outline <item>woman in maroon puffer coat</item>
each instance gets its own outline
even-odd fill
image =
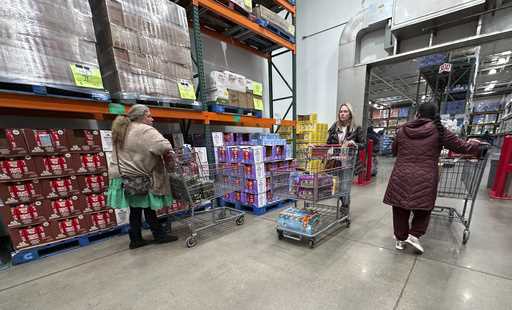
[[[453,133],[443,127],[438,114],[436,105],[428,102],[419,106],[416,120],[408,122],[399,128],[393,146],[393,153],[397,158],[387,189],[384,199],[384,203],[393,206],[393,223],[397,249],[402,250],[406,243],[412,245],[420,254],[424,251],[419,241],[420,237],[425,234],[429,223],[431,212],[436,201],[438,181],[438,161],[443,147],[457,153],[479,155],[484,147],[476,140],[470,140],[466,142],[460,139]],[[409,226],[409,219],[412,211],[413,215],[412,222]]]

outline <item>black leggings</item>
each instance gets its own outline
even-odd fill
[[[130,207],[130,214],[129,218],[130,230],[130,239],[133,241],[141,240],[142,238],[141,232],[142,226],[142,212],[144,212],[144,216],[146,221],[149,225],[155,239],[159,238],[163,235],[164,231],[157,218],[156,212],[150,208],[138,208]]]

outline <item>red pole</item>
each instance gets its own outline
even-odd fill
[[[512,136],[509,135],[504,138],[504,140],[496,173],[495,181],[492,189],[489,195],[491,198],[498,199],[512,199],[512,196],[508,196],[504,193],[506,181],[508,176],[512,175]]]
[[[366,181],[370,182],[372,175],[372,168],[373,150],[373,145],[374,141],[370,139],[368,140],[367,153],[367,166],[366,177]]]

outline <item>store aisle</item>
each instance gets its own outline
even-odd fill
[[[455,224],[450,227],[444,220],[434,220],[428,234],[423,241],[426,252],[423,256],[416,256],[409,251],[402,253],[394,250],[390,209],[381,203],[392,164],[392,159],[382,159],[378,179],[370,186],[353,188],[352,226],[329,236],[313,250],[293,242],[277,240],[274,226],[275,212],[259,217],[249,216],[244,227],[229,227],[227,232],[219,234],[211,233],[193,249],[185,249],[183,242],[161,246],[151,246],[133,251],[127,250],[127,236],[118,237],[62,255],[0,271],[0,309],[60,309],[72,307],[76,310],[83,309],[375,309],[510,309],[512,285],[512,231],[506,226],[512,219],[512,207],[508,203],[488,200],[485,191],[481,192],[475,212],[471,238],[466,246],[461,246],[462,229]]]

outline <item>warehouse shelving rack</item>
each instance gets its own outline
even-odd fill
[[[209,158],[213,159],[213,148],[211,137],[210,125],[224,125],[266,128],[273,130],[277,126],[288,126],[295,127],[296,111],[295,44],[286,40],[232,9],[219,2],[208,0],[193,0],[191,21],[193,28],[196,47],[196,55],[193,59],[197,66],[199,83],[198,92],[198,98],[203,104],[203,110],[197,110],[151,106],[153,116],[157,121],[166,122],[187,121],[189,126],[182,126],[182,130],[189,128],[191,123],[204,124],[207,148],[210,152]],[[271,54],[275,49],[285,48],[287,52],[292,52],[293,62],[293,87],[285,80],[292,93],[288,98],[293,99],[288,111],[293,107],[293,120],[273,120],[273,103],[284,98],[274,99],[270,89],[270,118],[259,118],[247,116],[212,112],[208,112],[204,95],[205,76],[203,60],[203,47],[200,32],[224,41],[266,58],[269,62],[269,68],[274,67],[277,71],[280,77],[285,79],[272,62],[272,58],[284,53]],[[110,108],[112,104],[108,102],[66,97],[57,97],[33,93],[5,92],[0,92],[0,114],[5,115],[15,115],[57,118],[74,118],[104,120],[110,120],[123,111],[114,112]],[[201,25],[199,6],[214,13],[217,17],[208,19],[217,23],[228,20],[238,29],[246,33],[244,42],[238,39],[234,32],[229,36],[216,31],[209,25]],[[277,10],[284,8],[291,14],[295,14],[295,7],[284,0],[259,1],[267,5],[273,4],[272,9]],[[272,81],[272,69],[270,71],[268,80]],[[124,105],[118,105],[118,109],[124,109]],[[292,21],[295,25],[295,17]]]
[[[269,113],[273,123],[269,128],[274,132],[274,124],[277,132],[281,126],[290,126],[290,121],[284,121],[292,110],[292,125],[297,119],[296,96],[296,45],[252,20],[251,16],[229,6],[229,1],[201,0],[192,0],[177,2],[187,8],[192,27],[195,46],[195,55],[193,59],[197,68],[198,88],[198,98],[203,104],[203,110],[207,111],[208,107],[206,101],[206,78],[204,64],[204,50],[201,33],[238,47],[268,60],[269,84]],[[285,9],[287,13],[292,15],[292,22],[295,27],[295,21],[296,7],[285,0],[256,0],[252,2],[263,5],[276,12]],[[292,83],[288,82],[273,61],[273,58],[291,52],[292,60]],[[273,90],[274,69],[290,91],[290,96],[274,99]],[[274,114],[274,102],[292,99],[282,120],[273,120]],[[204,132],[209,160],[214,158],[210,125],[205,123]],[[294,126],[292,140],[296,140],[296,131]],[[293,154],[296,155],[296,143],[293,143]],[[284,48],[284,51],[273,52]]]

